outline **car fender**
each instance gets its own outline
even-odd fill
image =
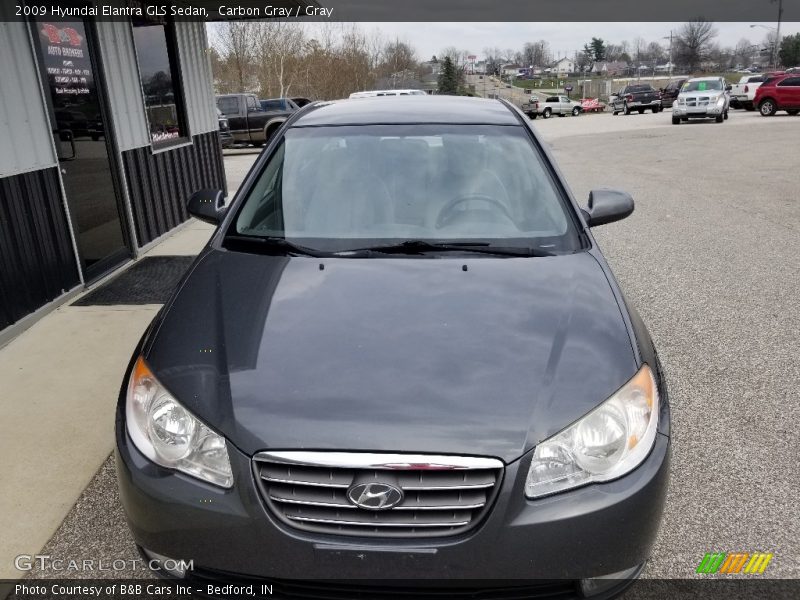
[[[277,130],[288,118],[284,116],[279,117],[275,117],[271,119],[266,122],[263,129],[264,141],[268,141],[269,139],[268,131],[273,127]]]

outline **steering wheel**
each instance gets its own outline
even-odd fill
[[[441,209],[438,214],[435,221],[435,228],[439,229],[449,221],[450,215],[455,207],[466,202],[474,200],[480,201],[498,208],[503,215],[513,224],[515,224],[514,220],[505,204],[495,198],[484,194],[476,193],[472,193],[456,197],[447,202]]]

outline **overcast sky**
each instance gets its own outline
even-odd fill
[[[647,42],[660,41],[667,47],[669,42],[660,38],[669,37],[670,29],[677,32],[682,23],[474,23],[364,23],[360,25],[368,30],[379,28],[385,36],[409,42],[416,49],[419,59],[426,60],[448,46],[470,51],[480,57],[485,47],[520,50],[525,42],[543,39],[550,43],[550,49],[556,57],[566,55],[570,57],[594,36],[602,38],[608,43],[618,43],[624,40],[631,42],[637,37],[641,37]],[[749,23],[715,23],[718,34],[716,40],[722,47],[733,46],[742,38],[747,38],[753,43],[760,43],[770,32],[762,27],[751,28]],[[800,23],[794,22],[781,24],[781,35],[800,33]],[[776,26],[773,22],[763,24],[772,27]]]

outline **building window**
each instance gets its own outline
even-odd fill
[[[150,130],[151,142],[155,145],[173,142],[181,138],[190,137],[186,123],[174,22],[150,18],[132,20],[134,45],[136,52],[143,95]]]

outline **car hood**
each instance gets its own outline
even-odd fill
[[[625,383],[636,371],[631,340],[606,275],[597,260],[588,252],[544,258],[440,258],[326,259],[256,255],[211,249],[198,262],[158,321],[144,353],[158,379],[190,410],[248,455],[264,449],[300,449],[442,453],[493,456],[509,462],[592,409]]]

